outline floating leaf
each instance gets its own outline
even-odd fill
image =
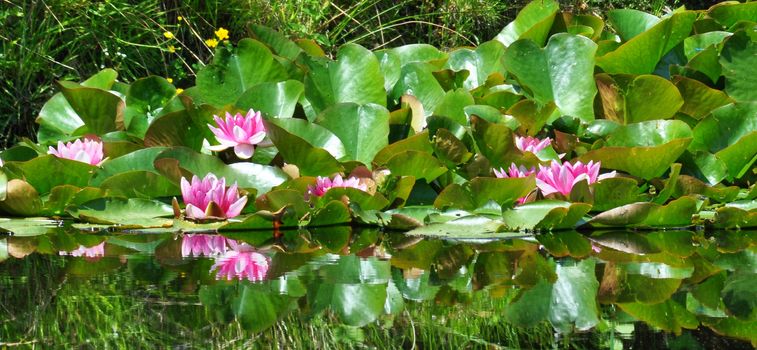
[[[217,48],[212,62],[197,73],[196,86],[184,92],[196,98],[201,102],[208,103],[219,107],[236,102],[240,95],[257,84],[267,82],[277,82],[286,79],[287,74],[283,66],[274,57],[268,48],[260,42],[252,39],[241,39],[234,48],[222,45]]]
[[[173,210],[170,205],[156,201],[144,199],[134,199],[109,198],[107,199],[100,199],[86,203],[76,209],[69,211],[73,216],[85,221],[92,223],[109,224],[116,224],[122,227],[161,227],[170,226],[174,223],[172,219],[165,219],[161,217],[173,216]]]
[[[284,118],[292,118],[297,104],[304,92],[304,86],[301,82],[294,80],[288,80],[280,82],[267,82],[258,84],[251,87],[242,94],[236,102],[235,106],[243,110],[247,110],[252,109],[260,112],[267,117]]]
[[[597,47],[595,43],[585,37],[561,33],[551,37],[546,47],[542,50],[539,45],[529,40],[516,41],[507,49],[504,59],[507,70],[516,76],[522,86],[530,90],[536,101],[545,104],[554,101],[557,107],[563,114],[579,118],[587,122],[594,119],[593,100],[597,91],[593,77],[594,67],[594,58]]]
[[[546,229],[544,230],[556,229],[573,228],[580,219],[591,209],[591,205],[584,203],[574,203],[551,200],[542,200],[537,202],[527,203],[517,206],[513,209],[503,211],[502,215],[505,226],[512,230],[537,229]]]
[[[546,40],[559,8],[559,4],[553,0],[547,0],[543,1],[533,1],[528,4],[519,12],[514,21],[510,23],[496,36],[495,40],[497,40],[506,46],[510,46],[515,41],[521,39],[530,39],[539,45],[543,45]]]
[[[356,44],[348,44],[340,47],[336,61],[314,60],[309,61],[309,71],[305,79],[305,96],[316,111],[320,112],[337,103],[353,102],[361,105],[371,103],[386,107],[386,92],[384,88],[384,78],[377,58],[368,50]]]
[[[679,11],[661,21],[649,29],[635,36],[621,45],[616,49],[601,56],[597,57],[597,66],[601,67],[606,73],[614,74],[618,73],[633,74],[647,74],[652,73],[662,57],[686,38],[690,32],[694,22],[698,15],[696,11]]]
[[[615,169],[625,171],[632,175],[648,179],[659,177],[679,158],[691,141],[691,130],[684,122],[676,120],[666,121],[648,121],[615,128],[607,138],[606,146],[589,152],[578,158],[583,161],[601,161],[603,168]]]
[[[378,152],[388,145],[389,127],[389,113],[384,107],[375,104],[359,105],[351,103],[333,105],[321,113],[317,119],[317,123],[335,134],[344,145],[347,160],[354,160],[362,163],[370,167],[371,163]]]

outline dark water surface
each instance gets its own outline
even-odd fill
[[[43,234],[22,233],[0,236],[0,348],[183,349],[311,348],[496,349],[543,348],[600,349],[751,349],[757,337],[757,232],[656,231],[652,232],[610,231],[587,233],[565,232],[502,240],[470,240],[465,242],[414,237],[372,229],[335,227],[307,231],[234,233],[223,236],[169,233],[151,234],[122,234],[86,232],[67,227],[46,230]]]

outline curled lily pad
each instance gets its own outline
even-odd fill
[[[692,215],[698,211],[698,206],[697,201],[693,198],[688,196],[684,196],[669,203],[663,206],[652,202],[642,202],[625,205],[603,212],[595,216],[586,223],[595,226],[608,226],[621,227],[625,226],[640,227],[667,227],[688,226],[692,224]]]

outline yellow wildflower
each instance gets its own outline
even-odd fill
[[[178,21],[182,21],[185,19],[181,16],[178,16],[177,19]]]
[[[174,46],[173,45],[169,45],[167,49],[170,53],[175,53],[176,50]]]
[[[209,48],[213,48],[217,46],[218,45],[218,41],[215,39],[207,39],[206,41],[205,39],[205,43]]]
[[[181,88],[177,88],[175,92],[176,96],[177,95],[181,94],[184,90]]]
[[[174,38],[174,34],[172,32],[168,31],[167,31],[163,33],[164,37],[168,39],[172,39]]]
[[[224,40],[229,38],[228,31],[222,27],[215,31],[215,34],[219,41]]]
[[[173,79],[169,77],[167,77],[166,80],[168,83],[173,83]]]

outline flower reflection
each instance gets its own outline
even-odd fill
[[[65,251],[60,251],[58,255],[69,255],[75,257],[98,258],[104,256],[104,251],[105,241],[99,244],[91,247],[80,246],[75,250],[69,252]]]
[[[182,257],[199,256],[205,256],[209,257],[223,254],[226,250],[226,238],[219,235],[195,234],[185,234],[182,240]]]
[[[268,258],[264,255],[254,251],[253,247],[245,243],[241,243],[228,239],[228,243],[231,249],[227,251],[220,257],[216,258],[215,264],[211,268],[211,272],[217,270],[216,279],[219,280],[223,279],[228,280],[238,279],[239,280],[246,279],[250,281],[260,281],[264,279],[267,274],[269,267]]]

